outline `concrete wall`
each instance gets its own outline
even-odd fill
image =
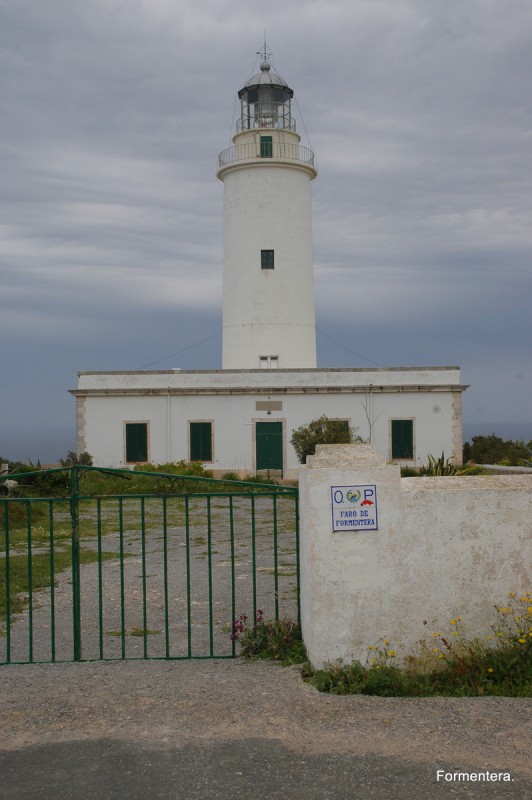
[[[368,446],[322,446],[300,474],[302,614],[303,633],[312,664],[320,669],[328,661],[366,661],[369,646],[384,637],[407,653],[436,630],[450,629],[449,620],[461,615],[469,635],[486,635],[495,618],[494,603],[504,604],[510,591],[521,593],[530,589],[530,538],[532,531],[532,476],[400,478],[399,467],[387,464]],[[378,530],[348,529],[333,533],[331,487],[346,487],[354,485],[376,486]]]
[[[292,430],[324,414],[333,418],[347,419],[365,440],[371,434],[366,410],[373,420],[371,435],[377,451],[387,458],[391,456],[390,419],[395,418],[414,418],[414,464],[426,463],[428,453],[454,455],[458,463],[461,458],[461,417],[456,418],[454,397],[459,390],[459,370],[346,370],[223,372],[88,373],[80,374],[77,395],[78,451],[89,451],[98,466],[121,466],[125,464],[124,422],[149,422],[149,459],[157,463],[189,459],[188,422],[196,420],[212,420],[214,436],[214,461],[206,466],[220,472],[232,470],[248,474],[255,469],[254,429],[257,421],[283,421],[285,477],[296,477],[300,467],[290,442]],[[365,378],[372,387],[362,383]]]

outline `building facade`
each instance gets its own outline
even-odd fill
[[[428,453],[439,454],[443,451],[460,464],[462,441],[460,372],[456,367],[419,368],[304,370],[183,371],[80,373],[76,391],[77,409],[78,450],[91,452],[97,466],[131,466],[148,461],[160,463],[182,460],[199,460],[218,475],[231,470],[245,476],[263,470],[280,473],[289,478],[297,477],[299,465],[290,441],[294,429],[325,413],[328,417],[344,420],[383,455],[402,464],[415,466],[426,463]]]
[[[272,70],[265,51],[259,71],[239,91],[240,111],[232,146],[220,154],[217,176],[224,183],[224,257],[222,370],[210,371],[79,372],[77,389],[77,450],[90,452],[96,466],[131,466],[146,462],[201,461],[218,475],[230,471],[243,475],[265,471],[296,478],[299,465],[290,441],[293,430],[323,415],[345,421],[384,456],[401,464],[425,464],[428,454],[445,454],[461,464],[462,438],[461,394],[464,389],[458,367],[416,367],[369,369],[317,369],[312,243],[311,182],[317,175],[313,151],[301,146],[291,111],[293,90]]]

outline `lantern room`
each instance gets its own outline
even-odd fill
[[[291,102],[294,94],[283,79],[271,70],[271,65],[267,58],[263,58],[260,67],[261,72],[250,78],[238,93],[241,104],[241,114],[237,122],[237,133],[258,128],[271,128],[295,131],[295,120],[291,114]]]

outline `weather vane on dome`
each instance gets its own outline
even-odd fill
[[[264,42],[263,47],[261,50],[257,51],[257,55],[261,55],[262,61],[270,61],[272,56],[272,52],[267,47],[266,38],[266,34],[264,31]]]

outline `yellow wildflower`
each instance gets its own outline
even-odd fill
[[[375,650],[375,646],[373,645],[372,644],[369,648],[370,651],[374,651]]]
[[[440,659],[444,659],[445,658],[444,654],[440,654],[438,658]]]
[[[522,644],[526,643],[526,639],[524,638],[519,638],[519,643],[524,643]]]
[[[434,647],[436,648],[432,648],[432,652],[434,653],[438,653],[439,652],[438,648]]]
[[[487,640],[492,640],[493,636],[492,638],[492,635],[488,635],[487,638]]]
[[[455,625],[457,624],[457,620],[455,619],[451,619],[450,622],[451,625]]]
[[[384,646],[385,645],[389,645],[389,640],[385,639],[383,639]]]
[[[389,650],[387,653],[388,656],[391,657],[395,657],[396,655],[396,651],[392,650]]]
[[[488,668],[488,672],[492,673],[494,671],[493,668],[489,667],[491,668]]]

